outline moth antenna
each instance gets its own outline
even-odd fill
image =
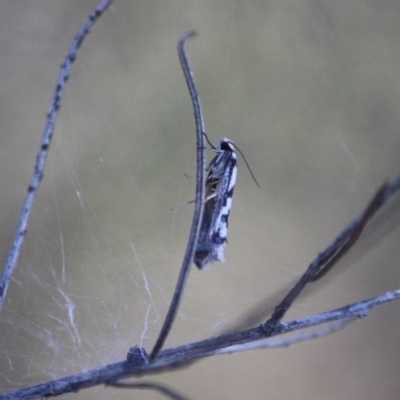
[[[202,132],[204,136],[205,137],[207,142],[211,147],[213,150],[216,150],[216,148],[210,141],[206,133],[204,132]]]
[[[237,149],[240,154],[245,162],[246,165],[252,177],[252,178],[258,187],[260,188],[260,186],[251,169],[244,155],[239,148],[239,147],[232,142],[231,142],[233,146]]]

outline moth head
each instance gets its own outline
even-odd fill
[[[223,138],[219,141],[218,145],[215,149],[216,153],[220,152],[229,151],[234,153],[236,148],[240,154],[243,158],[248,169],[254,181],[257,185],[259,188],[260,186],[253,173],[246,159],[241,151],[230,139],[226,138]]]
[[[218,150],[223,151],[234,151],[235,146],[233,142],[230,139],[226,138],[222,138],[219,142],[217,148],[217,152]]]

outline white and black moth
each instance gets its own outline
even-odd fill
[[[194,257],[194,262],[200,270],[207,269],[214,262],[225,262],[225,248],[227,241],[227,234],[229,218],[237,173],[237,159],[233,142],[226,138],[222,138],[217,146],[214,150],[217,154],[208,167],[209,172],[205,183],[206,187],[204,212]]]

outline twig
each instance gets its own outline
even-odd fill
[[[64,63],[62,64],[51,106],[48,112],[45,126],[35,164],[33,175],[29,184],[24,204],[22,209],[16,234],[12,248],[8,256],[7,261],[0,284],[0,311],[2,308],[10,280],[16,265],[27,231],[28,222],[33,205],[41,182],[46,161],[55,126],[56,119],[61,105],[61,101],[65,86],[69,78],[73,63],[76,60],[77,54],[84,40],[89,34],[91,29],[96,22],[110,6],[113,0],[103,0],[95,10],[88,18],[76,36],[68,52]]]
[[[197,146],[197,166],[195,207],[193,219],[187,247],[174,293],[168,312],[156,343],[150,355],[150,362],[155,360],[162,348],[169,333],[178,311],[179,306],[192,263],[200,228],[204,208],[205,188],[206,158],[203,133],[205,129],[200,99],[191,68],[186,53],[185,46],[188,40],[196,34],[193,30],[183,35],[178,42],[178,54],[190,94],[192,101],[196,128]]]
[[[282,339],[273,341],[271,340],[264,341],[260,343],[258,342],[254,342],[248,343],[241,345],[232,346],[217,352],[217,354],[228,354],[240,352],[245,351],[261,349],[268,349],[275,348],[286,347],[306,341],[314,339],[323,337],[343,329],[352,322],[356,321],[355,317],[342,320],[327,327],[309,332],[299,334],[292,337]]]
[[[160,355],[160,361],[174,362],[173,366],[176,367],[178,360],[176,359],[177,355],[182,360],[189,357],[185,362],[191,362],[195,359],[218,354],[222,350],[229,347],[257,341],[271,337],[277,336],[323,324],[346,319],[365,318],[371,310],[384,304],[400,299],[400,289],[371,299],[359,302],[334,310],[281,324],[270,334],[265,331],[262,326],[234,333],[223,335],[198,342],[185,345],[163,351]]]
[[[396,180],[391,183],[385,183],[376,193],[362,214],[352,221],[349,225],[324,252],[320,253],[316,259],[312,262],[304,274],[287,295],[276,308],[270,319],[264,325],[265,332],[272,332],[278,325],[290,307],[303,290],[308,283],[314,282],[322,277],[334,267],[337,263],[349,250],[357,241],[368,222],[373,218],[376,213],[392,196],[400,187],[400,175]]]
[[[390,302],[400,299],[400,289],[372,299],[360,302],[331,311],[282,324],[269,336],[262,327],[255,328],[244,331],[221,336],[194,343],[188,344],[162,351],[153,363],[137,362],[122,361],[96,369],[80,373],[28,388],[6,394],[0,395],[0,400],[21,399],[31,399],[54,396],[67,393],[76,392],[82,389],[103,384],[109,385],[120,379],[154,373],[161,373],[184,367],[201,358],[218,354],[225,349],[234,352],[232,347],[265,339],[271,336],[276,336],[335,321],[361,318],[366,317],[371,310]]]

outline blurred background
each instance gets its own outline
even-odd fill
[[[400,9],[397,1],[312,0],[272,1],[259,0],[237,1],[137,1],[117,0],[99,21],[82,47],[65,92],[43,180],[29,225],[27,238],[0,315],[1,392],[22,388],[124,359],[130,346],[140,344],[150,351],[164,319],[180,267],[192,218],[193,205],[169,211],[179,204],[194,198],[194,179],[186,176],[195,174],[195,143],[193,111],[176,52],[177,38],[192,28],[200,34],[188,43],[188,52],[201,96],[208,137],[216,144],[221,137],[229,137],[241,148],[260,184],[259,190],[239,157],[239,172],[231,214],[226,264],[215,264],[207,271],[192,270],[178,317],[166,344],[168,348],[219,334],[256,303],[271,296],[300,276],[307,266],[365,206],[380,184],[400,173]],[[193,399],[339,399],[395,399],[400,389],[399,303],[393,303],[372,312],[370,316],[331,336],[283,349],[249,352],[206,359],[184,370],[151,377],[172,386]],[[3,1],[0,7],[0,228],[1,264],[5,264],[14,236],[59,70],[72,40],[97,1],[89,0],[38,0],[34,2]],[[295,319],[366,299],[400,287],[399,200],[371,226],[362,242],[327,279],[314,284],[315,290],[297,301],[287,319]],[[80,399],[161,399],[156,393],[99,387],[63,397]]]

